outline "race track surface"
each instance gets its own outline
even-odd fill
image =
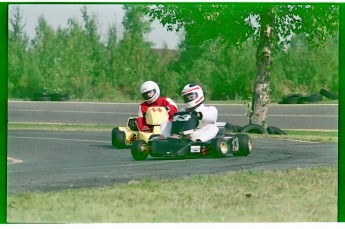
[[[253,138],[253,153],[246,157],[211,158],[191,159],[159,159],[150,157],[144,161],[134,161],[131,156],[130,149],[115,150],[111,145],[111,132],[78,132],[23,130],[8,130],[8,164],[7,168],[8,174],[8,193],[13,193],[37,191],[54,191],[74,188],[107,186],[137,180],[149,178],[168,178],[181,177],[200,174],[211,174],[242,170],[275,169],[336,165],[338,161],[338,143],[316,143],[286,140]]]

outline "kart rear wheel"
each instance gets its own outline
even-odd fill
[[[119,149],[122,149],[126,147],[125,141],[126,137],[126,136],[124,131],[121,131],[117,128],[113,128],[112,131],[112,143],[113,147],[115,147]]]
[[[246,134],[236,134],[237,139],[238,137],[239,150],[233,153],[234,156],[247,156],[251,153],[252,147],[252,142],[250,137]]]
[[[131,147],[131,154],[133,158],[133,159],[139,161],[146,160],[148,156],[150,150],[148,144],[143,140],[138,140],[134,141]]]
[[[226,141],[222,138],[215,138],[217,139],[213,139],[213,141],[211,143],[211,147],[213,150],[213,156],[216,157],[221,158],[226,157],[227,154],[229,150],[229,147],[227,141]]]

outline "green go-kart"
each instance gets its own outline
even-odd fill
[[[176,112],[173,118],[172,125],[172,136],[166,138],[159,135],[152,135],[147,141],[139,139],[134,141],[131,146],[131,154],[134,160],[140,161],[148,159],[148,156],[166,158],[185,158],[208,157],[216,157],[221,158],[231,156],[248,156],[252,150],[252,141],[248,134],[233,134],[221,128],[226,126],[225,123],[216,123],[220,128],[218,135],[214,138],[205,142],[197,141],[193,141],[190,139],[190,135],[198,125],[199,121],[197,117],[194,114],[186,112]]]

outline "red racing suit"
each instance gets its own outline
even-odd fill
[[[166,108],[168,112],[169,116],[169,121],[171,121],[174,114],[175,113],[177,112],[178,108],[175,102],[169,98],[162,97],[158,97],[158,99],[154,102],[150,104],[148,104],[145,102],[141,103],[139,107],[137,122],[138,129],[141,131],[149,130],[151,128],[150,127],[146,122],[144,115],[147,111],[149,107],[158,106],[162,106]]]

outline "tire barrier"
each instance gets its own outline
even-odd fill
[[[322,101],[322,99],[323,99],[321,95],[317,93],[312,93],[314,94],[311,94],[307,96],[302,96],[300,99],[302,100],[298,102],[302,103],[312,103]]]
[[[52,97],[52,101],[64,101],[69,100],[69,95],[65,93],[54,93],[50,96]]]
[[[265,129],[264,127],[257,124],[249,124],[239,129],[233,129],[234,126],[238,127],[240,127],[235,125],[229,124],[228,124],[225,126],[226,130],[227,130],[231,132],[243,133],[262,134],[268,134],[283,135],[287,135],[287,133],[283,130],[275,126],[269,126]]]
[[[283,135],[287,135],[287,133],[279,128],[274,126],[268,126],[266,129],[269,135],[270,134]]]
[[[220,130],[222,134],[239,133],[249,133],[262,134],[287,135],[287,133],[283,130],[277,127],[273,126],[269,126],[265,129],[263,126],[256,124],[249,124],[243,127],[236,125],[231,124],[227,122],[225,126],[224,125],[224,129]]]
[[[321,89],[319,93],[323,96],[329,99],[334,100],[338,100],[338,95],[335,94],[325,89]]]
[[[240,133],[242,129],[242,127],[237,125],[229,124],[231,123],[226,123],[225,127],[224,127],[228,132],[233,133]]]
[[[289,94],[291,95],[284,96],[282,100],[282,104],[295,104],[299,103],[301,96],[301,94]]]
[[[298,104],[313,103],[322,101],[323,98],[321,94],[317,93],[313,93],[308,95],[296,94],[291,94],[287,95],[282,98],[282,101],[278,102],[280,104]]]
[[[32,100],[35,101],[64,101],[69,100],[69,95],[65,93],[51,93],[53,94],[46,92],[37,92],[33,93],[33,97]]]
[[[245,126],[244,126],[241,131],[241,133],[249,133],[264,134],[268,134],[267,130],[262,126],[257,124],[249,124]]]
[[[33,100],[36,101],[51,101],[51,94],[50,94],[46,92],[35,92],[33,95]]]

